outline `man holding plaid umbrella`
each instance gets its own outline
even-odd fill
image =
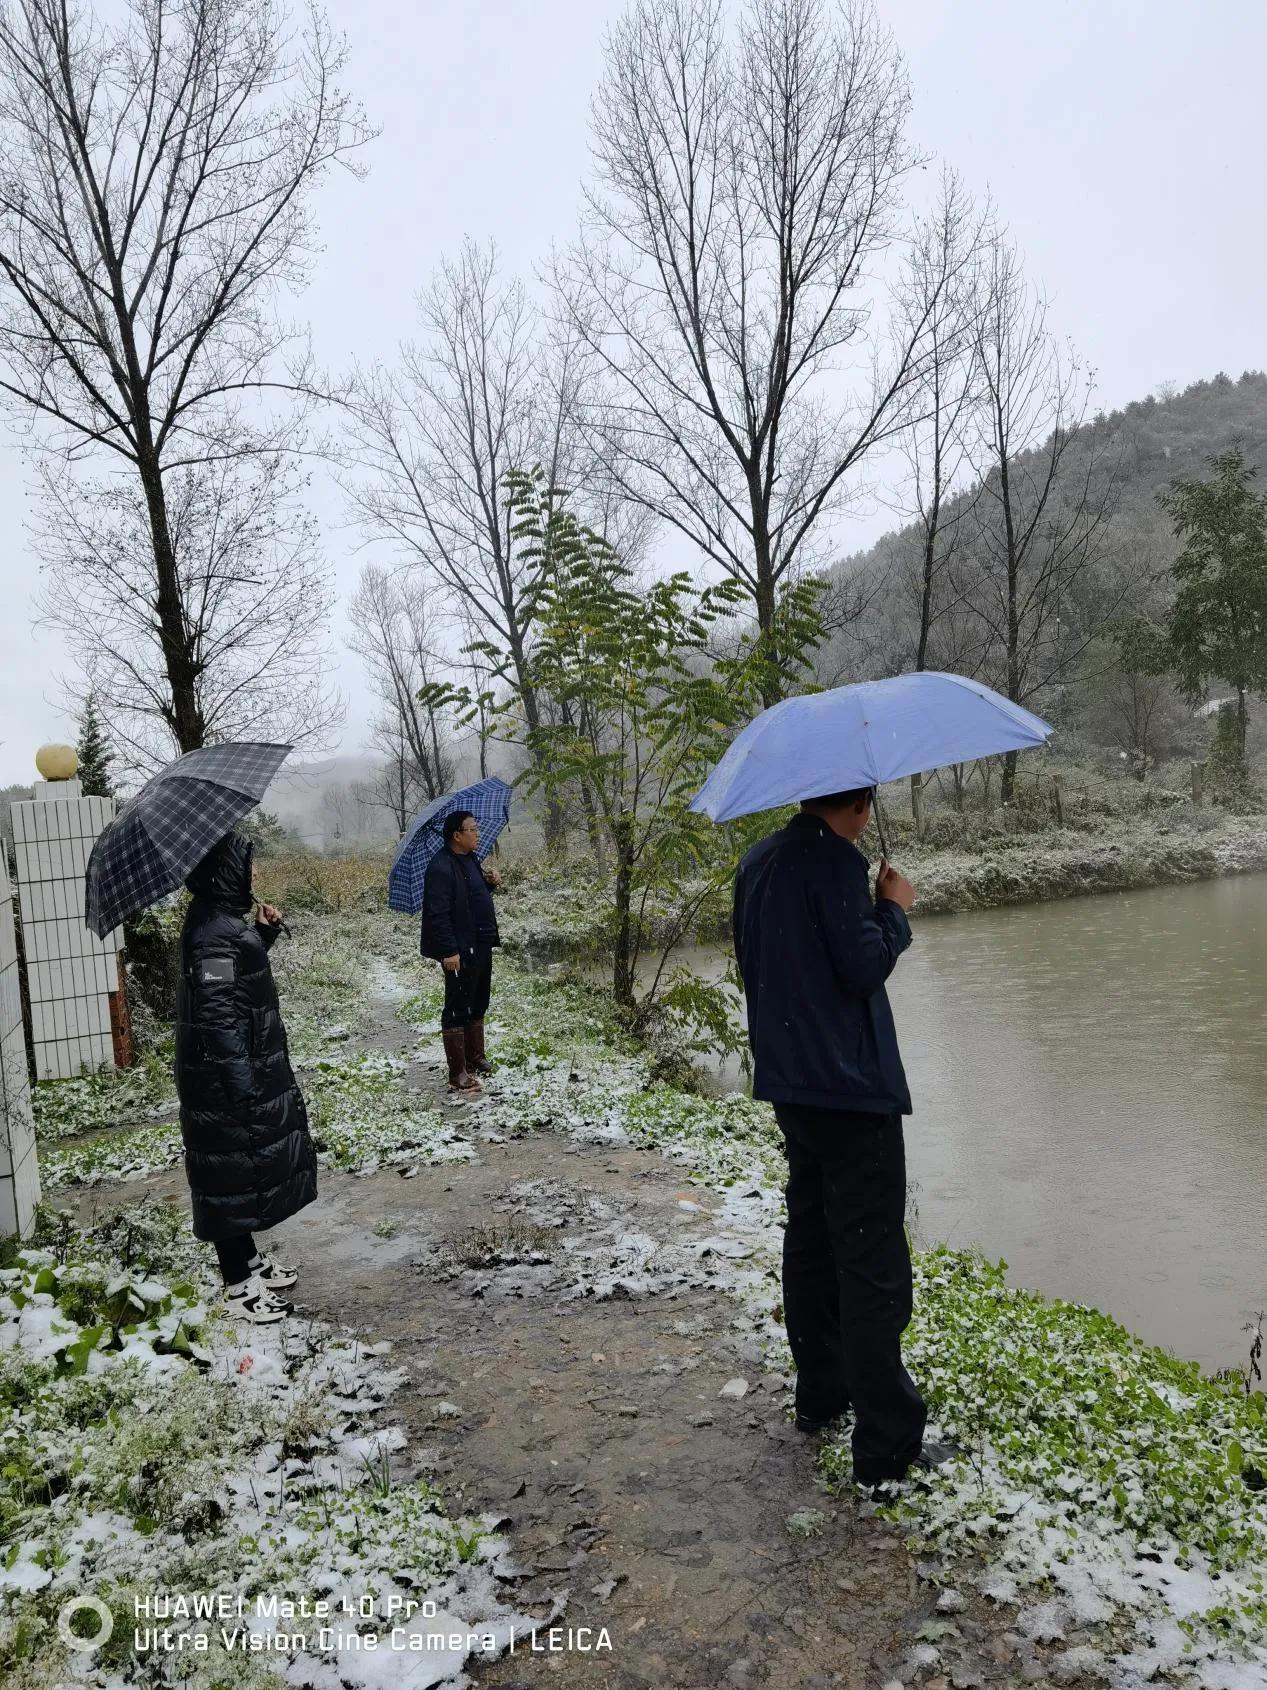
[[[443,848],[433,857],[425,872],[421,943],[422,954],[442,961],[445,981],[445,999],[441,1023],[450,1090],[470,1095],[483,1090],[479,1075],[492,1071],[484,1047],[484,1019],[491,996],[492,949],[500,943],[491,888],[500,883],[496,870],[480,865],[476,855],[481,833],[474,813],[458,808],[445,816],[442,825]]]
[[[492,1071],[484,1050],[484,1017],[490,998],[492,949],[500,943],[491,890],[500,883],[497,872],[482,865],[509,819],[512,788],[499,777],[490,776],[460,790],[439,795],[414,817],[399,844],[389,874],[389,907],[414,916],[422,909],[421,952],[444,965],[445,995],[442,1025],[450,1090],[471,1096],[483,1090],[478,1075]]]

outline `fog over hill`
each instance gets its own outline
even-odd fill
[[[1176,479],[1206,479],[1212,456],[1237,447],[1257,472],[1257,490],[1267,493],[1267,374],[1251,369],[1235,379],[1221,373],[1178,392],[1169,388],[1094,419],[1072,435],[1060,467],[1060,483],[1041,519],[1054,530],[1069,522],[1074,501],[1088,486],[1104,504],[1104,518],[1076,567],[1057,566],[1044,581],[1041,539],[1018,596],[1046,621],[1027,630],[1029,668],[1020,700],[1056,722],[1067,745],[1129,756],[1138,748],[1141,712],[1149,717],[1147,759],[1200,753],[1205,733],[1193,736],[1193,715],[1167,680],[1150,680],[1148,701],[1125,701],[1130,723],[1123,725],[1123,670],[1110,630],[1121,619],[1163,620],[1175,590],[1170,568],[1179,546],[1158,496]],[[999,632],[1003,589],[998,564],[998,483],[996,470],[984,482],[967,474],[946,501],[940,545],[956,548],[941,577],[925,666],[972,674],[1006,692],[1006,651]],[[916,667],[925,531],[916,522],[892,529],[869,548],[840,560],[833,573],[854,614],[817,654],[817,678],[828,685],[904,671]],[[1031,484],[1041,484],[1046,446],[1014,460]]]

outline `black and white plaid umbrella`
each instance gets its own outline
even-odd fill
[[[128,917],[178,888],[215,843],[258,803],[292,746],[266,743],[226,743],[186,753],[151,779],[125,806],[95,842],[85,873],[85,922],[102,939]]]

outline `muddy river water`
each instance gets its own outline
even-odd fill
[[[1242,1359],[1248,1346],[1241,1325],[1267,1303],[1267,876],[1245,877],[922,920],[889,985],[916,1111],[907,1124],[907,1152],[922,1239],[977,1246],[1008,1262],[1013,1282],[1100,1307],[1149,1340],[1211,1367]],[[701,948],[689,958],[705,974],[718,971],[718,957]]]

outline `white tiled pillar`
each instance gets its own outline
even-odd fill
[[[27,1234],[40,1191],[32,1117],[10,881],[4,851],[0,848],[0,1237]]]
[[[84,924],[84,872],[94,840],[115,815],[112,799],[83,796],[78,779],[35,782],[32,799],[11,806],[36,1079],[66,1078],[117,1060],[112,1030],[112,994],[119,994],[121,928],[101,942]]]

